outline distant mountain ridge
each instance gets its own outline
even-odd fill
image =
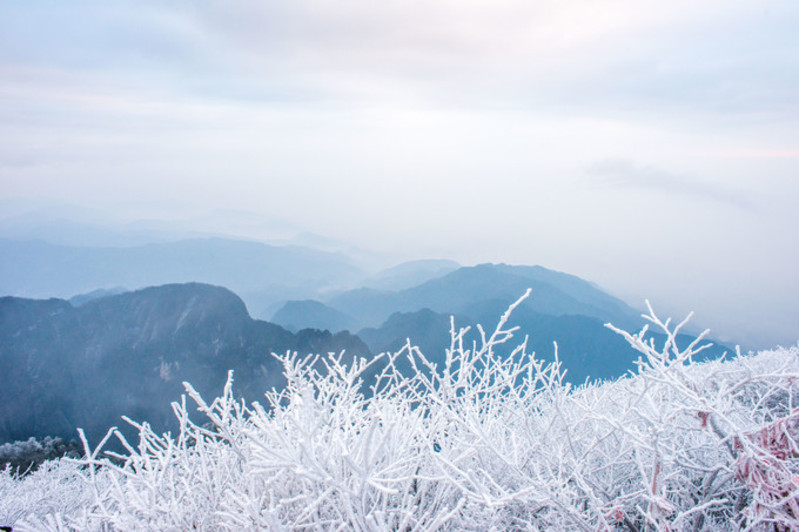
[[[344,256],[301,248],[211,238],[120,248],[83,248],[0,239],[0,291],[74,295],[70,302],[60,299],[40,300],[0,297],[0,370],[6,380],[0,387],[0,441],[49,436],[74,437],[75,426],[85,427],[92,437],[98,437],[123,414],[150,421],[155,427],[167,427],[173,418],[168,404],[182,393],[181,381],[190,381],[203,395],[217,395],[228,369],[235,370],[237,394],[256,400],[265,389],[283,383],[282,370],[270,352],[326,353],[346,350],[349,356],[364,356],[400,349],[409,338],[431,361],[442,362],[449,340],[450,316],[454,316],[456,328],[481,324],[490,331],[510,304],[531,288],[533,294],[514,311],[509,325],[518,326],[517,339],[528,337],[528,346],[544,359],[553,359],[555,341],[571,382],[579,383],[588,378],[616,378],[633,368],[638,354],[603,324],[608,322],[634,332],[644,324],[639,312],[595,285],[575,276],[541,267],[494,264],[460,267],[451,261],[410,261],[368,278]],[[284,301],[268,322],[251,319],[264,309]],[[113,286],[137,287],[149,282],[158,286],[120,293]],[[370,285],[341,292],[334,289],[364,283]],[[718,345],[707,356],[717,356],[725,348]],[[177,284],[173,280],[204,281]],[[468,341],[478,339],[473,328]]]
[[[68,300],[72,306],[77,307],[94,300],[127,292],[127,289],[120,287],[113,287],[115,288],[103,289],[97,289],[87,293],[75,295]]]
[[[622,327],[637,326],[641,323],[639,312],[587,282],[575,276],[547,269],[540,266],[511,266],[503,264],[482,264],[471,267],[462,267],[442,277],[433,279],[414,287],[398,291],[382,291],[366,288],[361,288],[340,294],[325,302],[328,306],[357,318],[361,326],[378,326],[394,312],[411,312],[425,308],[444,313],[469,313],[475,304],[488,300],[502,300],[509,304],[519,298],[528,288],[532,288],[532,297],[524,304],[542,314],[555,315],[583,315],[613,322]]]
[[[367,275],[344,255],[295,246],[274,246],[258,242],[217,238],[198,238],[125,247],[86,247],[55,245],[40,241],[0,239],[0,295],[38,298],[55,296],[65,298],[99,289],[121,286],[133,289],[170,283],[200,282],[227,287],[241,295],[254,315],[261,316],[264,310],[276,301],[315,297],[322,291],[355,286]]]
[[[641,356],[622,337],[604,326],[604,321],[582,315],[549,315],[540,313],[527,306],[522,305],[514,310],[506,327],[519,327],[510,349],[526,337],[528,350],[536,353],[537,358],[551,362],[555,360],[555,344],[557,344],[558,359],[567,371],[566,380],[579,385],[586,380],[615,379],[635,368],[634,362]],[[449,333],[453,318],[456,330],[466,327],[472,328],[465,338],[467,346],[480,341],[476,324],[482,325],[488,335],[492,333],[500,316],[508,309],[504,300],[487,300],[475,306],[469,314],[450,315],[433,311],[427,308],[407,313],[398,312],[393,314],[379,327],[361,329],[357,334],[369,347],[373,353],[396,352],[408,342],[420,348],[427,358],[441,367],[444,363],[446,350],[450,347]],[[731,350],[722,345],[714,345],[697,360],[716,357]],[[680,335],[677,339],[680,348],[688,345],[696,338],[690,335]],[[662,345],[665,339],[662,335],[649,333],[657,345]],[[408,369],[404,361],[400,359],[396,365]],[[510,351],[499,349],[498,353],[507,355]]]
[[[324,326],[334,331],[336,323],[323,320],[320,316],[346,315],[359,324],[357,335],[365,341],[373,353],[397,351],[409,340],[434,361],[443,362],[444,353],[449,344],[450,316],[454,316],[456,327],[481,325],[490,331],[508,307],[531,287],[533,293],[511,316],[510,325],[520,327],[516,337],[528,336],[528,345],[543,359],[554,360],[554,342],[559,346],[559,358],[568,370],[567,378],[576,384],[588,379],[617,378],[632,369],[639,355],[622,338],[605,327],[605,322],[632,331],[638,331],[645,323],[638,311],[579,277],[536,266],[514,266],[503,264],[483,264],[458,269],[410,288],[393,291],[361,287],[332,297],[324,304],[314,302],[314,326]],[[312,304],[306,301],[302,305],[289,303],[283,309],[292,309],[291,320],[295,327],[303,326],[303,310]],[[717,356],[729,349],[716,345],[707,356]],[[478,339],[474,329],[468,338],[470,342]],[[694,337],[685,335],[680,341],[690,342]]]
[[[441,277],[459,268],[460,264],[451,260],[427,259],[408,261],[381,271],[363,281],[363,287],[381,290],[400,290],[413,287],[433,279]]]
[[[227,289],[198,283],[167,285],[98,298],[76,307],[61,299],[37,300],[9,297],[0,298],[0,366],[3,370],[3,382],[0,388],[0,442],[55,435],[74,439],[76,427],[83,427],[95,442],[111,425],[120,425],[120,415],[147,421],[157,430],[166,430],[174,420],[169,404],[183,394],[182,381],[189,381],[201,393],[211,398],[219,394],[229,368],[235,371],[237,395],[256,401],[267,388],[283,386],[282,368],[271,352],[297,351],[304,354],[346,351],[353,355],[370,356],[368,348],[358,338],[347,333],[307,330],[294,334],[274,324],[251,319],[242,300]]]
[[[310,328],[334,331],[353,330],[356,322],[351,316],[327,306],[320,302],[313,300],[305,300],[301,301],[290,301],[284,304],[272,317],[270,321],[292,331],[296,331],[302,328]]]

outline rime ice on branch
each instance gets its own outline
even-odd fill
[[[612,382],[569,386],[557,357],[550,364],[536,357],[522,340],[509,356],[498,354],[498,347],[512,341],[515,329],[507,327],[508,316],[524,297],[510,307],[491,333],[478,326],[479,339],[468,346],[465,330],[452,324],[445,364],[439,368],[409,342],[400,352],[344,365],[343,354],[305,357],[290,353],[281,356],[288,384],[284,390],[266,392],[263,404],[246,404],[233,398],[231,375],[223,395],[208,405],[187,383],[187,393],[209,425],[193,421],[185,397],[173,406],[181,428],[176,436],[154,434],[146,423],[138,424],[139,442],[130,444],[116,431],[128,452],[111,461],[86,445],[85,467],[74,472],[93,503],[18,520],[14,529],[37,528],[58,521],[65,528],[86,530],[169,529],[277,529],[436,530],[543,529],[617,530],[719,530],[799,527],[799,481],[798,434],[799,349],[784,349],[698,364],[692,358],[704,349],[703,336],[681,350],[675,338],[687,320],[675,326],[660,320],[650,308],[646,319],[667,338],[660,350],[642,331],[633,335],[610,326],[641,353],[637,372]],[[411,377],[398,371],[395,362],[405,356],[416,371]],[[382,364],[368,394],[363,383]]]

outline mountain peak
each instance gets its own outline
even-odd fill
[[[251,319],[242,300],[227,288],[200,283],[162,285],[97,299],[75,308],[66,300],[33,300],[10,297],[0,298],[0,362],[6,381],[0,388],[0,441],[52,435],[72,438],[76,427],[83,427],[90,439],[97,439],[124,414],[134,420],[147,420],[155,430],[166,430],[174,420],[169,405],[183,393],[181,382],[188,381],[204,396],[217,396],[230,369],[235,370],[238,394],[252,401],[270,388],[284,385],[281,365],[270,353],[346,351],[352,355],[368,356],[368,349],[356,336],[308,330],[297,336],[277,325]]]

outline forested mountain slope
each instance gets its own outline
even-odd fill
[[[271,386],[283,386],[283,376],[272,352],[324,353],[345,350],[352,355],[369,356],[368,349],[358,338],[347,333],[332,334],[326,331],[306,330],[294,334],[274,324],[251,319],[241,299],[227,289],[195,283],[160,286],[92,300],[76,308],[61,299],[35,300],[10,297],[0,298],[0,365],[3,369],[3,382],[0,388],[0,442],[47,436],[76,437],[75,428],[84,427],[91,438],[99,438],[109,426],[121,424],[120,415],[149,422],[156,430],[166,430],[174,420],[169,404],[183,393],[182,381],[189,381],[204,394],[220,394],[228,370],[234,369],[238,392],[255,401]]]

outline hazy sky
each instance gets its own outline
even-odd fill
[[[794,0],[607,0],[401,0],[315,0],[116,2],[7,0],[0,3],[0,198],[40,198],[89,207],[102,206],[134,219],[150,204],[168,210],[239,209],[285,220],[310,231],[408,257],[448,257],[467,263],[491,261],[542,265],[580,275],[637,304],[644,296],[669,313],[695,309],[703,322],[723,333],[743,327],[767,340],[793,344],[799,337],[799,3]]]

